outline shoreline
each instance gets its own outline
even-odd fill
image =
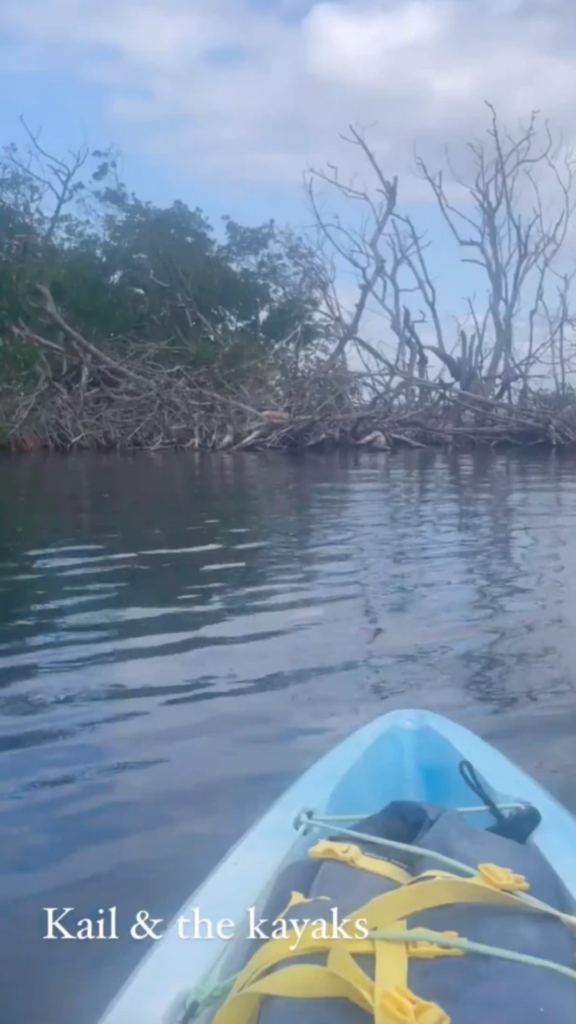
[[[176,450],[240,452],[245,451],[365,450],[392,453],[404,449],[471,452],[476,451],[548,449],[576,449],[576,405],[554,413],[547,405],[523,409],[513,405],[492,411],[480,407],[486,400],[477,399],[479,407],[463,421],[458,396],[441,410],[405,409],[380,414],[363,407],[322,417],[311,414],[291,414],[281,409],[238,413],[233,399],[223,397],[209,415],[201,415],[194,397],[187,396],[189,416],[168,418],[161,407],[154,421],[133,405],[127,418],[125,401],[120,409],[113,404],[98,409],[99,423],[91,420],[83,402],[66,422],[42,408],[31,410],[24,423],[5,414],[0,400],[0,451],[13,454],[28,454],[43,451],[53,452],[94,451],[122,452]]]

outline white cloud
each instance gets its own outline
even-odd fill
[[[440,159],[444,143],[467,139],[486,124],[485,98],[495,103],[504,118],[526,117],[537,106],[571,134],[576,93],[576,14],[571,0],[380,0],[307,3],[303,0],[259,1],[258,6],[248,0],[59,0],[4,0],[0,13],[0,28],[20,51],[30,46],[38,60],[66,67],[77,82],[96,81],[105,88],[110,108],[118,120],[118,142],[122,142],[122,125],[127,121],[141,127],[143,142],[194,174],[253,182],[300,183],[302,167],[332,159],[350,161],[354,158],[337,140],[350,121],[374,125],[371,136],[390,174],[409,165],[414,142]]]
[[[342,6],[334,3],[318,3],[309,13],[304,23],[304,36],[309,67],[313,74],[340,84],[347,81],[351,84],[379,88],[384,76],[389,77],[397,58],[404,58],[407,53],[439,43],[445,33],[446,4],[432,4],[417,0],[386,9],[375,7]]]

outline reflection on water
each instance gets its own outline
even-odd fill
[[[118,906],[120,920],[145,906],[157,916],[171,915],[213,862],[290,781],[336,740],[374,715],[395,706],[427,706],[455,716],[515,715],[520,709],[569,701],[574,683],[572,640],[576,626],[576,462],[559,455],[454,457],[424,452],[394,456],[181,456],[37,458],[0,462],[3,514],[0,529],[0,964],[10,1023],[91,1024],[143,949],[138,943],[42,943],[44,906],[75,906],[82,917],[99,907]],[[29,987],[29,957],[34,956],[35,986]]]

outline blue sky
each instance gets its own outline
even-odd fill
[[[258,222],[273,216],[295,223],[306,219],[305,202],[299,185],[278,187],[274,183],[255,189],[248,183],[222,179],[212,181],[188,168],[179,169],[178,162],[147,152],[145,127],[120,121],[111,110],[108,89],[97,84],[71,81],[71,76],[56,69],[0,72],[0,88],[3,98],[0,108],[0,144],[13,140],[26,146],[25,134],[19,120],[22,115],[32,130],[42,129],[42,141],[48,150],[58,155],[84,144],[97,148],[105,148],[112,143],[120,149],[122,175],[129,187],[142,197],[163,204],[178,198],[203,208],[215,222],[225,213],[230,213],[243,222]]]
[[[570,0],[251,0],[2,0],[0,11],[0,131],[2,140],[18,139],[20,113],[34,129],[42,125],[44,141],[57,151],[84,142],[98,148],[113,143],[123,151],[123,179],[140,195],[162,203],[177,197],[203,208],[214,222],[226,212],[249,224],[273,217],[298,225],[307,220],[302,190],[302,169],[337,162],[344,177],[355,173],[367,180],[367,166],[338,137],[352,121],[371,126],[369,137],[388,175],[400,174],[403,209],[431,230],[435,262],[449,305],[467,285],[467,273],[460,268],[427,195],[409,171],[415,142],[433,167],[443,164],[445,143],[465,158],[464,141],[487,130],[485,99],[495,103],[504,120],[514,123],[538,107],[573,139],[576,90],[576,11]]]

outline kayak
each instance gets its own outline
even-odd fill
[[[394,801],[412,801],[456,810],[478,829],[488,829],[494,807],[502,815],[526,807],[538,808],[539,822],[527,843],[537,848],[571,895],[576,895],[576,820],[550,794],[502,754],[467,729],[439,715],[421,710],[403,710],[384,714],[345,739],[302,775],[246,834],[185,903],[159,941],[151,943],[150,950],[100,1020],[100,1024],[169,1024],[187,1019],[185,1009],[196,992],[216,989],[221,981],[238,970],[247,934],[237,923],[258,920],[279,875],[289,865],[306,857],[319,835],[308,823],[328,821],[332,832],[346,834],[346,825],[369,818]],[[476,790],[460,769],[464,762],[475,767]]]

